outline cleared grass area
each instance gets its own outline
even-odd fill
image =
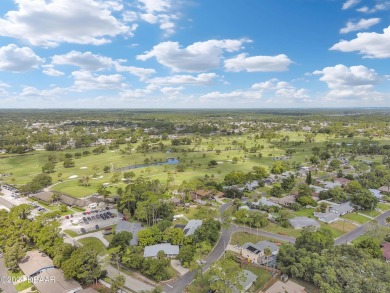
[[[75,232],[76,231],[70,230],[65,230],[63,231],[71,237],[76,237],[80,235]]]
[[[16,284],[15,287],[18,292],[25,290],[31,287],[32,287],[33,284],[31,282],[27,281],[23,281],[23,282]]]
[[[385,211],[390,210],[390,204],[378,203],[378,208],[382,210],[383,211]]]
[[[262,236],[251,234],[243,232],[236,232],[232,234],[232,235],[230,243],[233,245],[238,245],[242,246],[245,243],[249,242],[256,243],[260,241],[267,240],[271,242],[281,242],[281,241],[276,240]]]
[[[341,217],[358,223],[363,224],[369,221],[370,221],[370,219],[364,216],[360,215],[356,213],[352,213],[348,214]]]
[[[294,237],[296,238],[296,237],[300,236],[300,230],[293,229],[292,227],[286,228],[280,226],[273,223],[269,223],[266,227],[262,227],[262,228],[258,230],[261,230],[278,234],[283,235]]]
[[[314,215],[314,213],[315,209],[313,208],[302,208],[304,209],[300,209],[300,210],[295,212],[296,215],[299,216],[304,216],[308,217],[315,218]]]
[[[359,213],[370,216],[371,217],[376,217],[380,215],[381,213],[379,211],[375,210],[371,210],[367,211],[359,211]]]
[[[83,245],[91,245],[91,247],[94,247],[100,256],[104,256],[107,252],[105,245],[97,238],[93,237],[86,237],[88,238],[84,238],[77,240]]]
[[[357,226],[349,222],[343,221],[337,221],[329,224],[324,224],[327,226],[324,226],[329,228],[329,227],[333,228],[336,234],[340,233],[344,234],[357,228]],[[338,237],[337,235],[336,237]],[[339,231],[341,232],[338,232]]]

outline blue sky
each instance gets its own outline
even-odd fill
[[[2,0],[0,11],[0,108],[268,108],[317,107],[390,107],[390,0],[151,0]]]

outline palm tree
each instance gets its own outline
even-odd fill
[[[389,226],[390,226],[390,217],[388,217],[385,219],[385,223]]]
[[[272,250],[268,247],[267,246],[264,250],[264,254],[266,261],[266,268],[268,265],[268,261],[270,256],[272,256]]]

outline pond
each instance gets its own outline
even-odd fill
[[[180,161],[175,158],[168,158],[167,161],[163,162],[159,162],[147,164],[141,164],[131,165],[119,168],[118,168],[114,171],[122,171],[141,168],[152,166],[165,165],[174,165],[180,163]]]

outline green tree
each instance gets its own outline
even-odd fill
[[[125,283],[125,277],[122,275],[118,275],[112,280],[111,285],[111,291],[116,293],[117,291],[123,287],[124,287]]]
[[[208,279],[211,289],[218,293],[233,293],[237,289],[239,293],[243,288],[241,284],[245,279],[244,271],[240,268],[239,264],[232,259],[228,258],[223,258],[211,265]]]
[[[367,238],[357,243],[356,246],[357,247],[364,250],[364,251],[368,253],[374,258],[382,258],[383,254],[380,244],[380,241],[377,239],[371,238]]]
[[[329,248],[333,246],[334,242],[332,234],[329,230],[321,228],[322,229],[316,230],[311,227],[303,229],[300,236],[296,238],[295,246],[299,249],[300,248],[306,249],[308,251],[320,253],[324,249]]]
[[[121,251],[123,252],[129,244],[130,242],[133,238],[133,236],[131,232],[123,231],[122,232],[116,233],[113,237],[109,244],[108,248],[110,249],[111,248],[120,247]]]

